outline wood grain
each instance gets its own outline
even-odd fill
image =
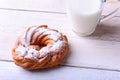
[[[28,71],[21,68],[17,66],[12,62],[2,62],[0,61],[1,64],[0,65],[1,71],[0,69],[0,74],[1,80],[17,80],[15,79],[20,80],[49,80],[47,79],[52,80],[74,80],[72,79],[79,80],[89,80],[87,79],[92,80],[116,80],[120,79],[120,74],[119,72],[111,71],[96,70],[92,69],[90,69],[77,68],[69,67],[61,66],[51,69],[40,70],[32,71]],[[76,75],[73,75],[74,74]]]
[[[67,18],[65,6],[65,1],[63,0],[32,0],[19,0],[17,3],[16,0],[0,0],[0,50],[0,74],[1,80],[16,80],[16,78],[19,80],[41,80],[49,80],[47,79],[56,80],[60,80],[58,79],[67,80],[74,80],[72,79],[79,80],[119,80],[120,78],[120,56],[119,52],[120,48],[120,22],[119,24],[120,18],[120,2],[115,3],[117,2],[112,3],[108,2],[109,4],[105,5],[102,16],[103,15],[105,16],[92,35],[87,37],[80,37],[75,34],[72,30],[72,27],[68,21]],[[51,28],[57,29],[63,33],[67,35],[69,42],[70,48],[68,57],[64,60],[61,66],[55,67],[57,68],[43,70],[35,71],[27,71],[15,65],[12,61],[11,49],[16,39],[28,26],[35,25],[39,25],[42,24],[46,24]],[[113,13],[116,8],[115,13],[111,14],[112,11]]]
[[[0,9],[8,9],[17,10],[21,10],[28,11],[26,10],[31,11],[33,11],[38,12],[36,11],[40,12],[38,11],[46,12],[61,13],[65,13],[66,9],[65,8],[65,1],[63,0],[51,0],[53,1],[49,0],[20,0],[16,2],[16,0],[0,0]]]
[[[63,14],[59,14],[45,13],[28,12],[20,11],[3,10],[0,10],[0,17],[1,15],[0,22],[1,20],[0,27],[1,25],[0,31],[7,32],[5,33],[9,32],[14,33],[12,32],[16,33],[20,33],[24,31],[27,26],[36,25],[44,24],[48,24],[51,28],[54,28],[59,30],[67,35],[75,38],[80,38],[75,34],[74,34],[71,28],[71,26],[67,19],[67,15]],[[119,43],[120,39],[120,35],[119,37],[120,34],[119,29],[120,31],[119,14],[119,10],[115,17],[112,18],[106,21],[102,22],[101,23],[97,28],[95,32],[90,36],[89,37],[85,37],[85,38],[97,40],[114,41],[118,41]]]
[[[64,62],[63,65],[77,66],[79,67],[84,66],[96,68],[110,69],[113,70],[120,70],[120,66],[119,63],[120,65],[119,58],[120,54],[119,53],[120,48],[119,45],[120,47],[120,42],[110,41],[93,40],[83,38],[75,39],[77,38],[72,38],[68,37],[69,41],[70,49],[69,54],[67,58]],[[10,34],[10,32],[8,36],[8,34],[4,35],[6,34],[1,35],[5,37],[0,39],[1,41],[1,49],[0,54],[1,52],[0,57],[1,55],[0,59],[3,60],[12,60],[11,50],[13,43],[14,45],[15,38],[19,35],[15,34]],[[12,37],[14,38],[11,38]]]
[[[50,28],[58,29],[58,30],[67,35],[68,39],[69,39],[70,49],[70,54],[67,60],[66,59],[64,65],[79,66],[84,66],[98,68],[103,68],[116,70],[120,70],[119,60],[120,40],[120,29],[119,25],[120,23],[118,22],[115,22],[117,19],[119,20],[119,18],[115,17],[107,21],[103,22],[102,23],[91,36],[87,37],[79,37],[75,34],[73,32],[71,29],[70,23],[68,22],[67,21],[67,16],[64,14],[60,14],[44,13],[32,12],[18,11],[4,10],[0,10],[0,17],[1,15],[0,22],[1,20],[0,27],[0,32],[1,30],[0,39],[0,44],[3,46],[0,46],[1,51],[0,52],[0,59],[3,60],[12,60],[11,51],[12,45],[13,45],[15,40],[26,28],[27,27],[31,25],[48,24]],[[115,23],[113,23],[114,21]]]

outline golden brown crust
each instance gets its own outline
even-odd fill
[[[29,27],[23,35],[19,37],[15,43],[15,44],[12,50],[12,53],[15,64],[29,70],[45,68],[53,67],[54,66],[59,65],[66,56],[68,52],[68,42],[67,37],[58,31],[53,29],[47,28],[47,25],[42,25],[40,26],[35,26]]]

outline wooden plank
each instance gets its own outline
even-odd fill
[[[93,40],[82,38],[78,38],[80,39],[68,37],[69,41],[70,49],[68,58],[64,61],[63,65],[78,66],[88,67],[99,68],[115,70],[120,70],[120,61],[119,63],[120,57],[119,51],[120,49],[120,42],[110,41]],[[17,34],[13,34],[9,33],[10,34],[6,34],[1,35],[5,37],[0,38],[1,45],[0,58],[2,60],[12,60],[11,50],[12,46],[14,43],[15,39],[18,35]]]
[[[99,27],[97,31],[92,35],[88,37],[79,37],[72,32],[70,25],[67,21],[67,18],[65,14],[60,14],[42,13],[30,12],[18,11],[0,10],[0,17],[1,15],[0,22],[1,20],[0,27],[0,32],[1,30],[0,37],[0,50],[1,48],[0,55],[0,59],[5,60],[12,60],[11,51],[12,46],[14,42],[18,35],[19,35],[25,30],[26,26],[32,25],[47,24],[51,27],[49,28],[53,28],[57,29],[67,35],[69,40],[70,48],[70,55],[64,64],[66,65],[77,66],[84,66],[98,68],[105,68],[109,69],[120,70],[119,59],[120,59],[119,55],[120,45],[120,31],[119,33],[120,27],[117,25],[120,24],[119,22],[113,23],[113,20],[119,20],[119,18],[113,18],[107,22],[107,20],[104,24],[102,23],[101,25],[110,25],[105,27],[103,26]],[[108,23],[112,23],[111,25]],[[115,25],[117,26],[114,26]]]
[[[60,79],[65,80],[74,80],[72,79],[79,80],[89,80],[87,79],[92,80],[119,80],[120,78],[120,72],[110,71],[97,70],[91,69],[78,68],[70,67],[60,66],[55,68],[42,70],[32,71],[28,71],[21,68],[17,66],[12,62],[1,62],[0,60],[1,65],[0,63],[1,70],[0,68],[0,74],[1,80],[17,80],[15,79],[20,80],[49,80],[47,79],[52,80],[58,80],[58,79],[62,80]],[[74,74],[76,75],[73,75]]]
[[[43,13],[30,12],[18,11],[1,10],[0,11],[0,17],[1,15],[0,22],[1,20],[0,27],[1,25],[0,31],[1,31],[8,33],[9,32],[14,33],[20,33],[24,31],[27,26],[35,25],[46,24],[50,26],[52,28],[53,28],[57,29],[71,37],[78,38],[80,38],[75,34],[74,34],[71,28],[71,26],[69,22],[67,20],[67,16],[64,14],[59,14]],[[101,23],[100,26],[98,26],[96,30],[93,34],[94,35],[88,36],[90,37],[85,37],[85,38],[98,40],[113,41],[120,41],[120,33],[119,29],[120,31],[120,25],[119,27],[120,23],[119,22],[120,18],[118,17],[114,17],[110,19]],[[118,14],[115,16],[119,16]]]
[[[62,13],[66,13],[66,7],[65,9],[66,5],[66,1],[62,0],[51,0],[53,1],[47,0],[33,0],[35,1],[31,0],[23,0],[25,1],[19,0],[20,1],[12,0],[0,0],[0,9],[11,9],[15,10],[13,9],[18,10],[25,10],[36,11],[40,11],[53,12]],[[114,3],[118,1],[119,0],[105,0],[108,2],[114,2]]]
[[[18,0],[0,0],[0,8],[3,9],[16,9],[23,10],[38,11],[45,11],[49,12],[47,11],[52,12],[65,13],[65,1],[63,0],[51,0],[53,1],[49,0],[23,0],[25,1],[21,0],[17,1]]]
[[[119,52],[120,48],[120,42],[109,41],[93,40],[82,38],[77,39],[73,38],[69,38],[70,48],[70,50],[68,58],[64,61],[64,65],[68,65],[82,67],[89,67],[98,68],[107,69],[116,70],[120,70],[120,64],[119,66],[120,62],[119,63],[120,56]]]
[[[1,37],[0,37],[0,41],[3,41],[1,42],[0,43],[3,46],[0,46],[0,47],[2,50],[1,52],[0,50],[1,59],[10,59],[12,58],[11,53],[11,49],[14,42],[18,35],[19,35],[25,31],[26,27],[34,25],[46,24],[50,26],[50,27],[55,29],[59,28],[60,31],[64,30],[63,29],[63,27],[60,27],[64,25],[60,23],[62,22],[62,23],[66,21],[62,18],[66,16],[64,15],[59,14],[43,13],[39,13],[19,11],[14,11],[4,10],[0,10],[1,14],[0,12],[1,19],[0,17],[1,24],[0,22],[0,29],[1,33],[0,36],[3,36]],[[49,21],[46,21],[47,20]]]
[[[66,24],[66,19],[65,21],[66,15],[59,14],[45,13],[28,12],[20,11],[3,10],[0,10],[0,17],[1,15],[0,21],[1,21],[0,25],[0,29],[1,31],[10,33],[10,32],[14,33],[18,33],[25,30],[26,27],[33,25],[37,25],[46,24],[50,26],[52,28],[56,28],[56,30],[59,26],[59,30],[60,29],[64,27],[60,27],[64,25],[63,23],[65,22]],[[14,26],[14,30],[13,28]]]

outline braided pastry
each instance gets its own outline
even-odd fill
[[[47,25],[42,25],[40,26],[33,26],[28,28],[25,33],[18,38],[12,50],[12,53],[15,64],[29,70],[37,69],[46,68],[52,67],[60,64],[63,59],[64,59],[68,52],[68,41],[65,35],[64,35],[58,31],[53,29],[48,28]]]

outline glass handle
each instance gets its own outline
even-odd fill
[[[102,2],[106,2],[106,0],[102,0]]]

